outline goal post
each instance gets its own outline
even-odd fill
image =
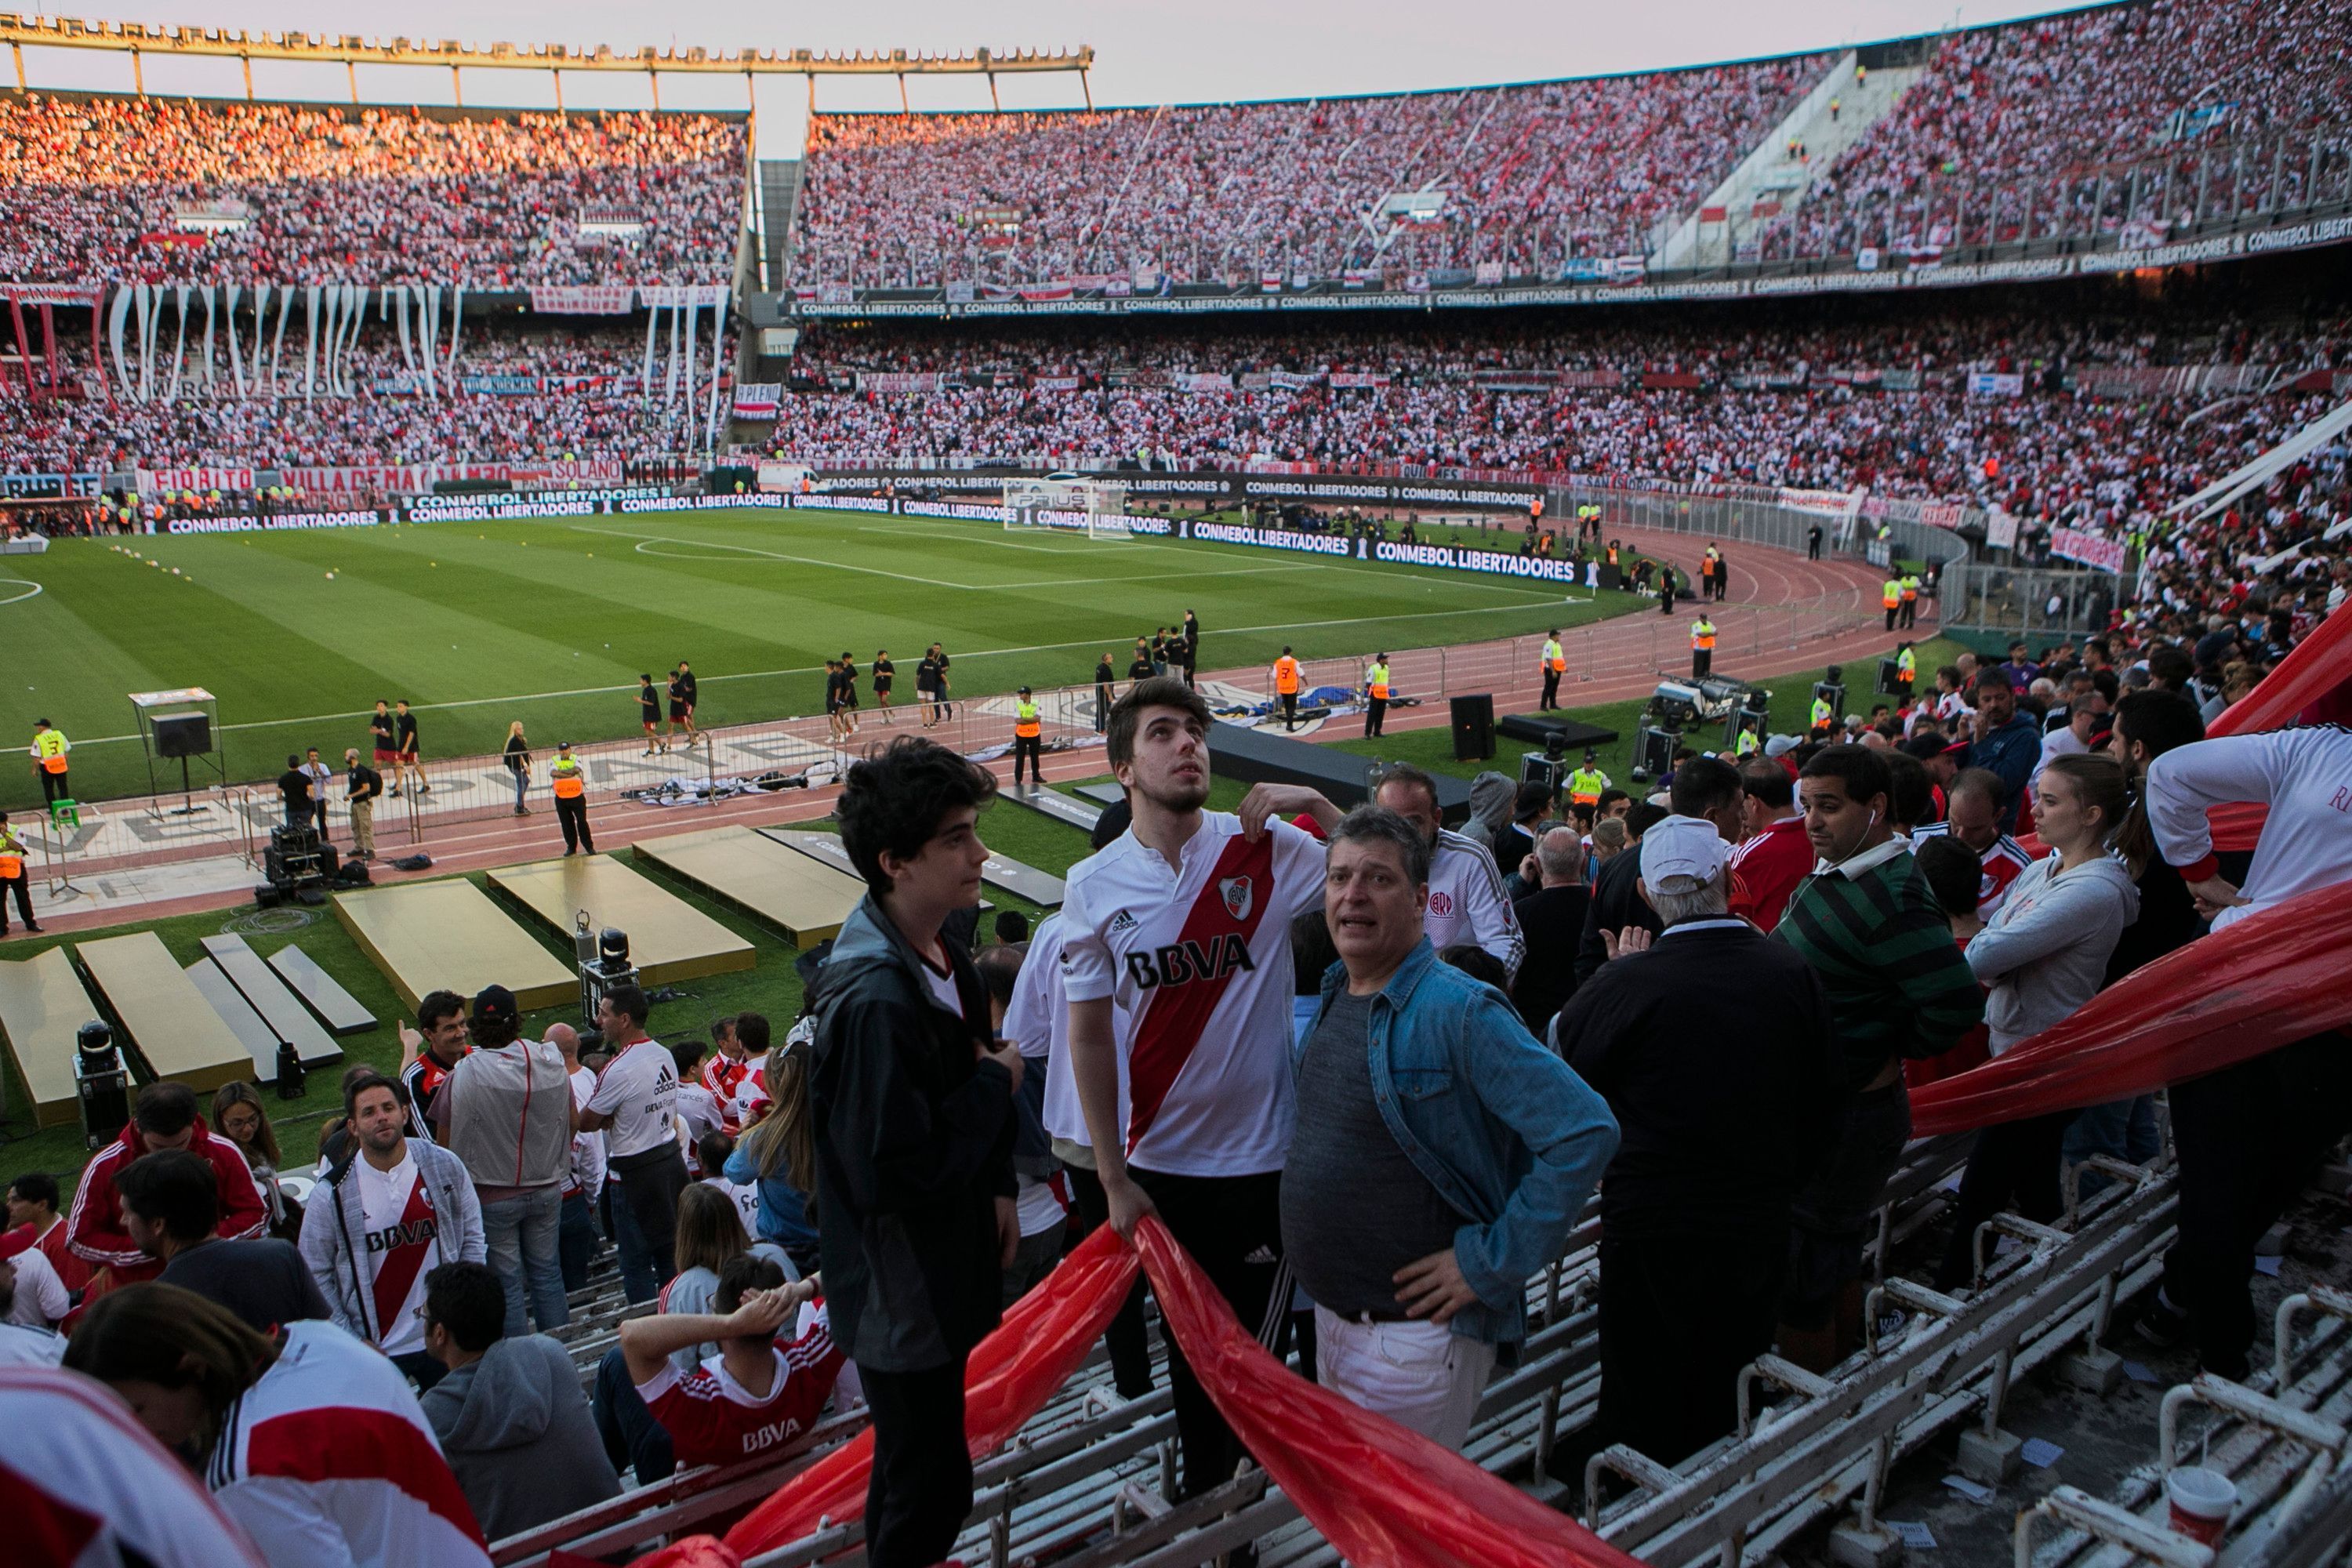
[[[1087,534],[1089,538],[1132,536],[1126,514],[1128,486],[1118,482],[1079,476],[1010,479],[1004,484],[1005,529],[1044,528]]]

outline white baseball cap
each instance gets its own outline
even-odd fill
[[[1705,818],[1675,816],[1654,824],[1643,835],[1640,846],[1640,876],[1646,884],[1655,889],[1670,878],[1685,877],[1703,883],[1713,883],[1727,864],[1730,846],[1724,841],[1715,825]]]

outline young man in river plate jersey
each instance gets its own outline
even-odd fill
[[[1179,678],[1141,679],[1112,710],[1107,738],[1111,766],[1133,804],[1130,830],[1072,869],[1065,894],[1062,968],[1069,1006],[1070,1061],[1114,1226],[1129,1236],[1143,1215],[1156,1212],[1255,1332],[1280,1323],[1288,1310],[1289,1280],[1280,1258],[1279,1182],[1293,1124],[1290,921],[1323,902],[1323,846],[1285,818],[1305,810],[1328,828],[1341,816],[1320,794],[1298,786],[1255,785],[1235,815],[1202,811],[1210,788],[1207,704]],[[1230,1479],[1242,1449],[1172,1342],[1169,1358],[1188,1498]],[[1126,1062],[1128,1095],[1121,1106],[1118,1064]]]

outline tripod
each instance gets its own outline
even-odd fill
[[[203,805],[199,805],[193,802],[193,796],[189,759],[184,755],[180,758],[183,771],[184,805],[178,808],[171,808],[167,815],[191,816],[209,809],[209,802]]]

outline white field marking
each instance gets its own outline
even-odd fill
[[[650,544],[667,544],[687,548],[727,552],[783,562],[892,578],[945,589],[965,589],[971,584],[761,549],[757,547],[716,542],[677,538],[673,536],[636,534],[573,525],[578,531],[611,537],[633,538],[641,542],[635,546],[636,552],[656,558],[709,561],[712,556],[670,555],[646,548]]]
[[[986,538],[950,527],[909,527],[895,529],[866,525],[858,527],[857,532],[903,536],[912,533],[927,537],[962,539],[1000,547],[1060,555],[1072,552],[1066,549],[1035,543]]]
[[[0,600],[0,607],[24,601],[38,595],[45,591],[41,584],[27,580],[10,578],[0,578],[0,584],[16,584],[26,590]]]
[[[1219,636],[1327,628],[1367,624],[1492,614],[1490,610],[1458,608],[1387,616],[1373,616],[1301,622],[1291,621],[1217,629]],[[413,711],[433,711],[577,697],[637,691],[634,684],[612,685],[413,705]],[[954,658],[972,659],[1101,647],[1103,637],[1045,644],[1024,645],[955,653]],[[215,726],[219,731],[261,730],[294,725],[322,724],[372,716],[373,709],[278,720]],[[751,680],[818,673],[820,667],[809,666],[768,670],[700,676],[703,685],[732,680]],[[77,747],[137,741],[136,733],[75,741]]]

